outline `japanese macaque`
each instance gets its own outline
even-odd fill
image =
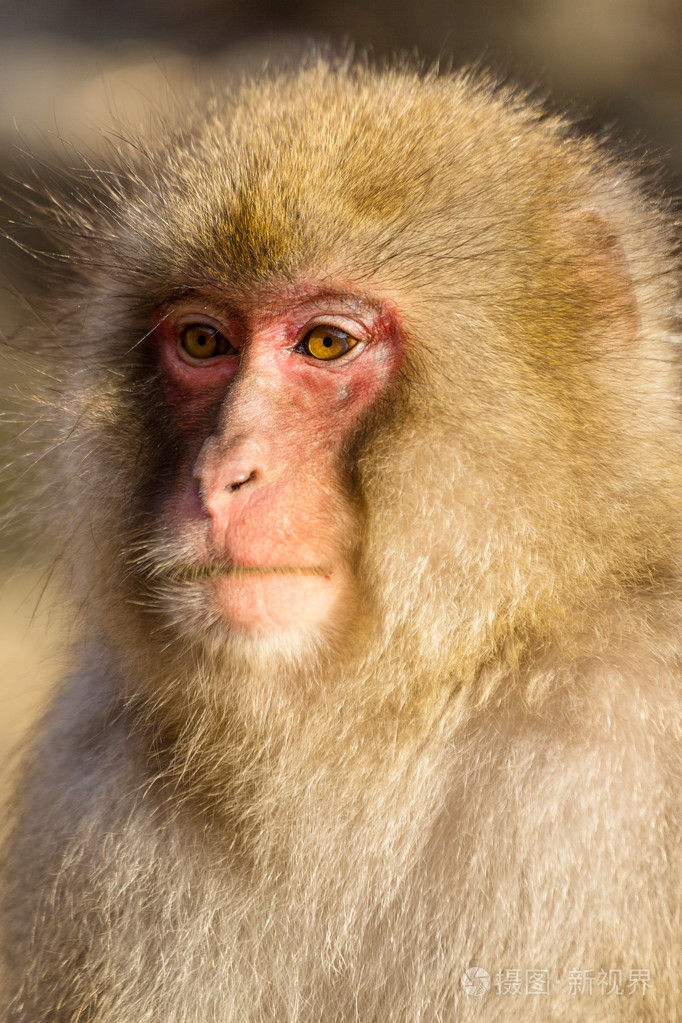
[[[61,255],[30,349],[46,376],[45,497],[80,627],[71,670],[34,739],[11,810],[4,879],[5,1020],[13,1023],[396,1023],[674,1021],[681,1015],[680,810],[682,695],[682,438],[673,227],[663,204],[645,197],[635,171],[536,105],[482,78],[319,64],[272,76],[196,104],[149,140],[117,141],[106,169],[83,168],[67,191],[32,200],[34,220]]]

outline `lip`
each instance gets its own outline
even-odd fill
[[[212,578],[224,576],[294,575],[313,576],[325,578],[331,577],[331,570],[323,566],[291,566],[287,565],[269,566],[245,566],[233,564],[227,565],[219,564],[206,566],[185,566],[169,571],[168,576],[172,581],[190,582],[206,578]]]

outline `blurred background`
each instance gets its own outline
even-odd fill
[[[149,107],[207,78],[216,80],[270,63],[295,62],[313,43],[336,51],[349,46],[376,58],[403,52],[445,66],[477,63],[542,95],[550,94],[553,106],[570,110],[587,128],[608,128],[628,146],[655,157],[667,171],[668,187],[679,193],[682,182],[682,0],[351,0],[123,0],[0,0],[0,173],[14,174],[26,149],[53,163],[62,138],[96,151],[102,132],[119,117],[143,128]],[[11,749],[37,711],[64,655],[58,652],[69,621],[62,621],[47,569],[19,567],[39,554],[39,540],[20,543],[11,537],[0,543],[0,753]],[[11,464],[18,441],[13,392],[18,386],[3,351],[25,314],[19,299],[22,272],[7,241],[0,240],[0,398],[2,462]],[[0,477],[0,514],[19,507],[29,493],[22,479],[11,489],[8,478],[22,476],[16,469]]]

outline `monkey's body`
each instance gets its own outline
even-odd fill
[[[661,774],[656,764],[670,757],[673,738],[644,739],[637,750],[631,736],[642,731],[641,708],[622,711],[619,725],[557,735],[550,722],[504,713],[485,712],[476,735],[469,732],[449,748],[443,740],[392,771],[389,793],[396,803],[419,773],[423,796],[402,807],[398,823],[391,813],[391,798],[370,788],[352,820],[326,819],[339,797],[331,778],[322,778],[289,825],[296,836],[314,826],[322,833],[293,863],[274,864],[255,877],[193,806],[176,808],[177,792],[154,783],[125,717],[112,726],[103,707],[84,712],[81,685],[61,705],[34,799],[14,861],[10,952],[22,998],[8,1020],[64,1022],[79,1019],[142,1023],[157,1021],[420,1020],[553,1021],[676,1020],[679,912],[674,891],[678,835],[670,828],[672,779]],[[480,997],[464,992],[460,980],[466,968],[479,966],[491,973],[491,990]],[[645,969],[652,987],[627,993],[632,970]],[[474,740],[479,740],[474,765],[467,760]],[[80,714],[78,733],[70,721]],[[32,928],[41,920],[38,942]]]
[[[4,891],[9,1023],[251,1023],[674,1022],[680,1013],[680,797],[682,701],[682,434],[674,316],[678,287],[665,218],[596,148],[512,97],[466,81],[320,68],[251,87],[194,119],[165,149],[151,149],[56,215],[78,229],[77,268],[62,337],[75,337],[55,424],[66,485],[62,511],[88,644],[43,725],[16,801]],[[491,973],[490,991],[470,994],[462,975],[476,966]]]

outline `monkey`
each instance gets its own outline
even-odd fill
[[[396,62],[383,67],[314,58],[295,70],[266,72],[159,117],[147,136],[117,134],[108,154],[85,164],[64,184],[31,185],[22,213],[44,237],[38,326],[16,356],[36,361],[46,381],[40,448],[45,476],[39,521],[58,544],[62,583],[76,622],[70,668],[30,742],[7,817],[2,889],[4,1015],[8,1023],[398,1023],[667,1021],[681,1019],[680,796],[682,701],[682,425],[680,421],[679,275],[674,216],[636,164],[533,99],[479,71],[437,73]]]

